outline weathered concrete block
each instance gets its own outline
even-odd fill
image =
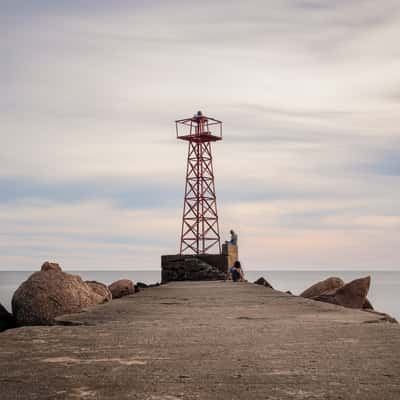
[[[238,255],[238,247],[237,245],[233,245],[229,243],[224,243],[222,246],[222,254],[226,256],[227,258],[228,268],[232,267],[236,260],[237,262],[239,258]]]

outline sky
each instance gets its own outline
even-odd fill
[[[246,270],[320,269],[400,270],[400,1],[390,0],[181,1],[123,0],[106,1],[42,0],[30,1],[0,0],[0,142],[0,270],[36,269],[46,260],[59,262],[64,269],[147,270],[160,268],[160,255],[178,253],[185,178],[186,143],[176,140],[174,120],[192,116],[197,110],[223,121],[224,139],[213,146],[221,238],[228,239],[230,228],[238,232],[240,260]]]

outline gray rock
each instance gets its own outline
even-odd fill
[[[86,283],[78,276],[73,275],[63,272],[57,264],[49,263],[45,263],[40,272],[35,272],[24,282],[19,287],[15,292],[12,299],[12,309],[18,325],[46,325],[53,324],[56,317],[65,314],[69,314],[79,312],[83,309],[103,302],[103,297],[98,294]]]
[[[111,291],[113,299],[120,298],[124,296],[130,295],[135,293],[135,289],[134,285],[132,281],[127,279],[122,279],[112,283],[109,287],[110,292]]]
[[[17,327],[17,324],[15,319],[13,315],[11,314],[0,304],[0,332]]]

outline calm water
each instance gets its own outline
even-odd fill
[[[370,275],[372,279],[370,291],[368,297],[376,310],[385,312],[400,320],[400,272],[394,271],[277,271],[246,271],[246,277],[249,281],[253,281],[263,275],[272,285],[276,289],[285,291],[289,290],[294,294],[298,294],[314,283],[330,276],[337,276],[342,278],[346,282],[363,276]],[[96,280],[108,284],[116,280],[124,278],[130,279],[136,282],[153,283],[161,281],[160,271],[67,271],[79,275],[85,280]],[[31,275],[32,271],[0,271],[0,303],[4,305],[7,309],[11,310],[11,299],[14,292],[19,285]]]

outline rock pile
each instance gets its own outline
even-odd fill
[[[163,267],[162,272],[162,283],[173,281],[190,281],[213,280],[225,280],[226,274],[218,269],[195,257],[178,257],[176,261],[170,260],[168,267]]]
[[[360,309],[364,308],[364,305],[367,299],[367,295],[369,290],[370,284],[370,278],[368,275],[367,277],[354,280],[348,283],[343,286],[331,291],[328,291],[312,298],[317,301],[320,301],[343,306],[344,307]]]
[[[368,309],[372,310],[373,308],[367,297],[371,280],[369,276],[354,280],[346,284],[344,283],[342,279],[335,277],[331,277],[323,281],[318,282],[303,292],[300,296],[318,301],[320,301],[343,306],[344,307],[360,309]]]
[[[57,317],[82,311],[86,308],[110,301],[114,299],[133,294],[143,288],[159,286],[159,283],[147,285],[141,282],[136,286],[131,280],[123,279],[114,282],[109,286],[97,281],[83,281],[80,276],[69,274],[63,271],[59,264],[46,261],[38,272],[34,272],[26,281],[21,284],[15,292],[12,299],[12,315],[0,304],[0,332],[14,327],[29,325],[51,325],[57,323]]]
[[[142,290],[149,288],[161,286],[159,282],[152,284],[148,284],[141,282],[136,282],[134,286],[135,292],[136,293],[141,291]]]

